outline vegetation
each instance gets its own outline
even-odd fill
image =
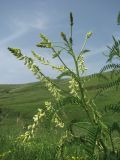
[[[108,63],[117,56],[118,64],[113,64],[115,63],[108,64],[102,68],[100,73],[84,77],[86,69],[83,58],[85,53],[90,51],[85,48],[88,39],[92,36],[92,32],[87,32],[83,45],[78,54],[74,53],[74,42],[72,37],[73,25],[73,17],[71,12],[70,14],[70,36],[68,37],[61,31],[61,36],[63,40],[63,45],[57,45],[49,40],[44,34],[40,34],[42,41],[36,45],[37,47],[50,49],[52,52],[52,57],[59,60],[61,63],[60,67],[53,64],[40,55],[32,51],[34,57],[43,64],[51,67],[60,73],[58,79],[68,77],[68,79],[57,80],[53,80],[46,76],[36,64],[33,58],[25,56],[20,49],[8,48],[17,59],[24,61],[24,63],[41,82],[34,84],[1,86],[1,105],[3,105],[4,111],[1,111],[1,124],[6,120],[14,116],[13,121],[16,121],[16,125],[11,127],[14,127],[18,126],[13,137],[9,135],[4,135],[6,127],[0,126],[3,130],[3,135],[1,132],[1,143],[5,144],[2,151],[1,158],[4,159],[24,159],[28,159],[63,160],[82,160],[111,160],[120,158],[120,135],[119,112],[120,102],[118,101],[120,89],[119,88],[120,80],[119,73],[120,69],[119,60],[120,53],[119,51],[120,41],[113,38],[114,42],[113,47],[109,47],[110,51],[108,55]],[[74,68],[70,68],[62,58],[63,52],[73,59]],[[34,113],[36,108],[39,108],[37,113],[33,117],[33,121],[29,120]],[[6,115],[7,111],[11,111],[10,115]],[[15,97],[11,103],[10,102],[11,97]],[[104,72],[110,69],[110,72],[104,73]],[[3,99],[7,99],[5,103],[3,103]],[[20,104],[21,98],[23,104]],[[4,115],[8,118],[2,118]],[[114,119],[110,119],[112,115]],[[10,127],[9,131],[13,128]],[[41,91],[43,95],[40,95]],[[15,125],[15,122],[11,123]]]

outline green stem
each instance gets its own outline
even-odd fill
[[[82,105],[87,114],[88,118],[89,118],[91,123],[93,123],[93,121],[91,117],[88,109],[86,103],[84,96],[84,90],[80,81],[79,71],[78,68],[78,64],[74,53],[72,49],[73,48],[70,48],[71,54],[74,60],[75,65],[76,69],[76,74],[70,70],[60,57],[58,54],[58,57],[61,62],[71,73],[77,81],[78,82],[81,94],[82,98],[81,96],[82,101]],[[56,52],[54,48],[51,49],[55,52]]]
[[[78,60],[80,56],[80,55],[84,49],[86,45],[88,38],[86,36],[85,39],[81,49],[79,55],[78,54],[77,60],[78,62]]]
[[[68,53],[68,51],[65,47],[57,46],[59,45],[53,47],[60,48],[63,50],[67,51]]]
[[[75,74],[74,72],[69,69],[71,68],[68,68],[66,64],[64,62],[59,55],[57,56],[61,62],[65,67],[67,69],[71,72],[72,75],[76,75]],[[53,52],[57,53],[56,52],[54,48],[53,49],[52,47]]]
[[[79,73],[78,64],[74,53],[72,50],[73,54],[72,55],[73,57],[76,69],[76,73],[78,78],[77,79],[78,85],[79,83],[79,87],[81,94],[82,104],[85,111],[86,111],[87,115],[90,120],[91,123],[93,123],[93,121],[91,117],[87,106],[86,101],[84,97],[85,97],[84,94],[85,96],[84,92],[84,88],[82,87],[81,80]]]

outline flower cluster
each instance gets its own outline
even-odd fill
[[[51,66],[52,68],[56,70],[61,72],[65,72],[66,70],[67,69],[63,66]]]
[[[64,126],[64,124],[61,119],[57,113],[55,113],[52,119],[52,123],[53,121],[56,125],[56,127],[58,127],[63,128]]]
[[[56,70],[61,72],[66,71],[66,68],[63,66],[56,66],[53,64],[51,64],[48,60],[44,60],[46,59],[38,54],[36,54],[33,50],[32,52],[33,56],[38,60],[42,63],[40,64],[47,65],[48,65],[52,68]]]
[[[92,32],[88,31],[90,32],[87,32],[86,37],[87,39],[91,37],[92,36]]]
[[[49,65],[50,62],[48,60],[44,60],[46,59],[38,54],[36,54],[33,50],[32,52],[33,56],[38,60],[42,63],[40,64]]]
[[[38,111],[36,115],[34,115],[33,120],[33,124],[29,125],[28,128],[28,130],[23,134],[19,136],[21,137],[18,137],[18,140],[22,140],[24,142],[28,140],[33,137],[34,137],[34,134],[37,127],[40,121],[43,121],[41,120],[45,117],[45,113],[42,109],[38,109]]]
[[[75,78],[72,78],[69,82],[70,86],[69,84],[70,92],[74,97],[79,97],[78,93],[79,89],[79,85],[77,81],[76,82]]]
[[[22,54],[20,49],[15,49],[9,48],[9,49],[15,56],[21,60],[24,60],[24,64],[35,74],[33,75],[36,75],[39,80],[44,82],[46,86],[50,92],[55,98],[58,102],[62,97],[62,95],[60,93],[61,90],[56,87],[50,79],[43,74],[39,68],[34,62],[32,58],[25,56]],[[44,61],[44,59],[40,59],[44,62],[42,63],[47,63],[49,62]]]
[[[63,97],[60,93],[61,90],[59,89],[55,86],[53,84],[49,79],[45,78],[44,77],[42,81],[45,83],[45,84],[48,89],[52,95],[54,97],[56,97],[54,98],[58,101]]]
[[[49,111],[53,110],[53,106],[52,108],[51,102],[47,101],[45,101],[45,107],[47,111]]]
[[[78,68],[82,75],[87,69],[85,66],[84,61],[84,60],[82,55],[80,55],[78,59]]]
[[[59,116],[56,111],[52,106],[52,103],[48,101],[45,102],[45,107],[47,111],[53,114],[52,121],[54,124],[55,122],[55,126],[58,127],[63,128],[64,126],[64,124]]]
[[[66,143],[71,143],[71,142],[73,138],[73,136],[70,131],[66,130],[64,133],[64,134],[60,139],[58,147],[59,145],[59,152],[58,154],[60,157],[63,152],[63,149]]]
[[[41,34],[40,35],[40,36],[42,40],[43,41],[37,44],[37,47],[44,48],[52,48],[52,44],[45,35]]]

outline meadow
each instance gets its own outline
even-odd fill
[[[9,154],[4,157],[4,158],[0,157],[4,160],[4,159],[8,160],[9,159],[18,160],[16,159],[23,160],[35,160],[39,159],[44,160],[49,160],[57,159],[56,156],[57,144],[59,137],[63,134],[63,130],[57,128],[51,129],[51,125],[49,119],[44,122],[40,124],[35,137],[33,141],[32,139],[31,145],[23,146],[22,144],[16,145],[14,141],[20,134],[24,133],[28,126],[32,121],[32,116],[36,113],[38,108],[41,108],[45,100],[49,100],[53,98],[52,97],[42,83],[43,82],[34,82],[36,83],[21,84],[15,85],[0,85],[0,107],[1,111],[0,118],[0,156],[5,152]],[[105,105],[109,104],[113,104],[119,99],[120,93],[120,88],[113,88],[103,94],[99,95],[95,100],[96,105],[98,110],[102,112],[103,118],[106,124],[110,124],[114,122],[120,123],[120,119],[119,117],[120,113],[120,109],[115,111],[111,109],[106,110]],[[77,121],[75,122],[83,121],[87,118],[85,114],[78,105],[74,105],[70,104],[71,105],[65,105],[62,112],[60,113],[65,122],[66,128],[70,120],[71,121]],[[86,81],[86,86],[85,86],[88,91],[88,95],[91,99],[95,96],[101,86],[103,86],[109,82],[105,79],[101,79],[94,77],[93,79],[87,80],[89,78],[85,77]],[[71,156],[73,155],[77,157],[81,153],[79,145],[68,146],[67,155]],[[55,83],[66,91],[68,91],[68,79],[63,79],[59,80],[54,80]],[[78,137],[80,132],[79,127],[75,126],[74,131]],[[106,77],[110,77],[109,73],[105,73]],[[8,153],[12,149],[12,153]]]

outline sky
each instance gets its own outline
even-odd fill
[[[83,43],[85,36],[87,32],[92,31],[93,35],[88,41],[86,48],[91,51],[85,55],[85,63],[88,69],[86,74],[89,74],[99,72],[102,67],[106,62],[106,58],[103,53],[108,53],[107,45],[112,45],[112,35],[119,39],[120,35],[120,28],[117,24],[117,16],[120,9],[120,0],[0,0],[0,84],[14,84],[34,82],[38,80],[35,77],[26,67],[23,62],[18,60],[8,51],[7,47],[20,48],[22,52],[28,56],[31,56],[31,50],[35,51],[46,58],[51,60],[51,56],[50,50],[44,50],[36,47],[36,45],[40,40],[39,34],[42,33],[46,35],[51,41],[56,42],[61,42],[60,32],[64,32],[69,36],[69,13],[72,12],[74,17],[74,27],[73,29],[74,47],[76,54],[79,53],[81,47]],[[49,68],[42,65],[40,65],[41,70],[48,76],[55,78],[58,73],[57,73]],[[68,66],[73,67],[73,63],[71,59],[68,55],[64,54],[61,56]],[[59,61],[52,61],[54,63],[59,65]]]

